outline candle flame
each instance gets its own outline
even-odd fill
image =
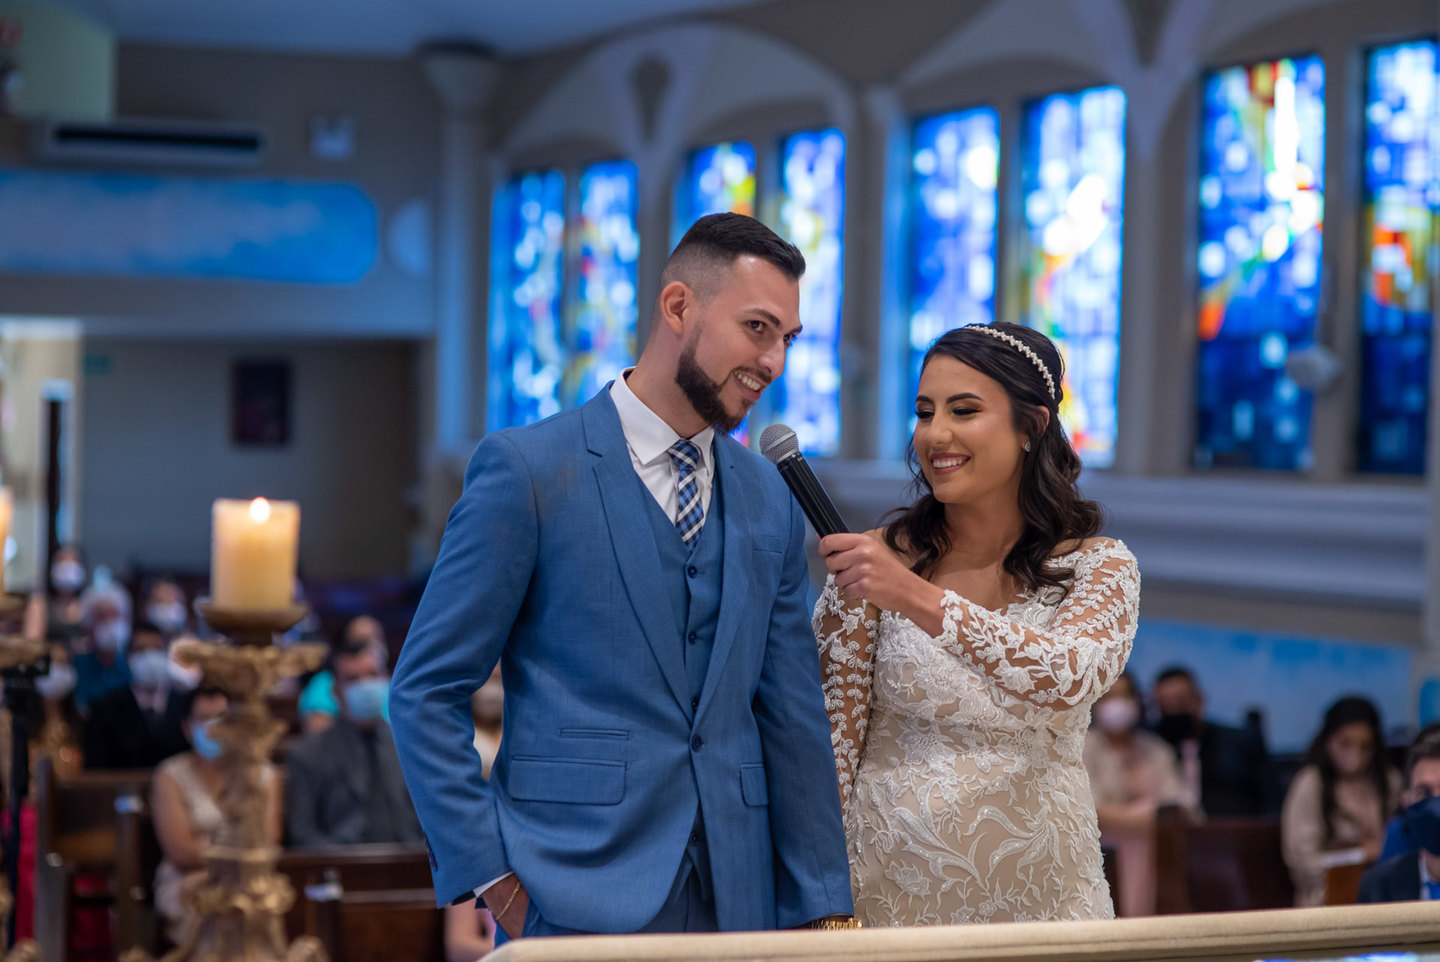
[[[271,509],[268,501],[264,498],[256,498],[250,503],[249,513],[252,520],[258,524],[262,524],[268,521],[271,513]]]

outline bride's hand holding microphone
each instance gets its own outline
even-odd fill
[[[941,604],[945,593],[909,569],[901,557],[884,543],[876,533],[859,534],[837,533],[821,538],[819,550],[838,590],[852,600],[864,600],[879,608],[903,614],[918,626],[933,634],[941,630]]]

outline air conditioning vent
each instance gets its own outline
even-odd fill
[[[265,135],[259,128],[230,124],[164,120],[119,120],[105,123],[79,122],[50,122],[36,126],[33,144],[33,156],[37,161],[59,163],[83,163],[87,165],[209,167],[247,167],[259,164],[265,150]]]

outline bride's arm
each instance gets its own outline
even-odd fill
[[[967,663],[985,672],[992,681],[1010,694],[1034,704],[1058,708],[1088,706],[1109,688],[1128,660],[1137,622],[1140,578],[1134,557],[1121,542],[1096,547],[1077,567],[1075,578],[1049,629],[1023,625],[973,603],[952,592],[944,592],[939,608],[940,631],[933,633],[946,649]]]
[[[862,601],[847,603],[840,595],[830,577],[816,606],[812,622],[819,649],[826,709],[830,720],[842,809],[847,807],[868,725],[878,610]]]

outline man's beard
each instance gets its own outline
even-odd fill
[[[720,396],[725,384],[711,381],[695,360],[695,347],[693,342],[682,350],[675,377],[676,382],[697,414],[709,424],[728,434],[738,426],[748,413],[748,406],[737,415],[727,410]]]

